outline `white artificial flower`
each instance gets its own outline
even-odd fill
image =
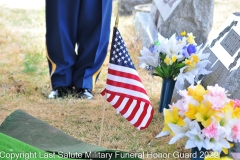
[[[153,53],[148,49],[146,47],[142,47],[144,48],[140,51],[140,53],[142,56],[143,57],[138,57],[140,61],[140,67],[144,67],[143,68],[147,65],[154,66],[152,67],[157,67],[159,64],[159,60],[158,62],[159,57],[159,53],[155,52]]]
[[[178,76],[177,77],[176,83],[175,86],[177,90],[181,90],[184,89],[184,83],[185,85],[184,81],[187,80],[191,86],[192,84],[193,86],[194,82],[195,74],[193,73],[197,73],[197,70],[191,70],[191,72],[184,72],[184,71],[187,67],[188,66],[184,66],[184,67],[180,69],[180,72]]]
[[[196,63],[195,67],[187,71],[186,72],[187,66],[184,67],[180,69],[180,72],[177,78],[176,84],[175,85],[178,90],[184,89],[184,84],[185,79],[190,85],[194,85],[194,81],[195,83],[197,79],[195,78],[198,77],[200,75],[205,75],[211,73],[211,71],[209,71],[206,69],[205,68],[210,62],[210,61],[205,59],[209,57],[209,53],[205,54],[202,53],[203,50],[199,49],[200,47],[199,45],[197,48],[197,52],[196,54],[198,55],[199,61],[200,62]]]
[[[195,120],[191,122],[189,127],[190,131],[187,132],[186,135],[188,138],[187,143],[186,141],[185,149],[188,149],[196,147],[197,147],[200,151],[204,144],[203,141],[204,141],[204,137],[202,133],[201,129],[197,121]]]
[[[203,134],[205,138],[204,141],[204,148],[208,149],[206,150],[211,150],[216,151],[220,153],[223,147],[224,148],[230,148],[230,145],[226,138],[227,134],[229,134],[225,127],[220,126],[220,122],[219,124],[213,116],[212,118],[212,122],[208,127],[203,129]],[[226,117],[230,118],[229,117],[230,115]],[[222,123],[224,123],[223,121]]]
[[[184,126],[180,126],[175,124],[171,124],[169,123],[168,125],[170,129],[171,129],[174,134],[175,132],[175,136],[172,137],[169,143],[169,144],[173,144],[180,139],[186,136],[186,134],[189,130],[189,128],[191,121],[189,118],[185,118],[184,120],[185,124]]]
[[[158,41],[161,42],[166,39],[166,38],[162,36],[162,35],[158,33]]]
[[[204,143],[203,147],[207,149],[208,150],[217,151],[219,153],[221,153],[222,149],[223,148],[230,148],[230,145],[228,141],[223,137],[222,137],[217,141],[212,138],[211,139],[207,138],[204,139]]]
[[[174,34],[169,38],[171,39],[164,38],[166,39],[162,39],[160,46],[160,52],[164,53],[170,57],[171,59],[174,56],[176,56],[178,60],[183,58],[183,57],[182,53],[181,55],[182,49],[186,44],[187,43],[179,43],[176,38],[176,34]]]
[[[201,75],[205,75],[211,73],[211,71],[209,71],[206,69],[205,68],[210,62],[208,59],[208,58],[210,54],[211,53],[203,53],[203,49],[199,49],[201,48],[201,44],[200,46],[197,46],[197,50],[196,54],[197,54],[199,58],[199,62],[197,64],[195,68],[197,69],[197,75],[195,76]]]
[[[233,120],[231,111],[227,111],[223,114],[221,115],[223,116],[220,122],[219,123],[221,124],[218,128],[224,132],[224,135],[222,135],[228,139],[226,140],[233,141],[233,138],[231,134],[232,134],[232,129],[237,122],[238,124],[238,120],[234,118]]]
[[[159,138],[165,136],[170,135],[170,132],[168,131],[162,131],[154,138]]]

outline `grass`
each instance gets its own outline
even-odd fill
[[[78,100],[73,98],[69,98],[61,100],[51,100],[47,99],[47,95],[51,90],[49,77],[47,60],[44,54],[45,48],[45,20],[44,9],[25,10],[21,9],[11,9],[0,6],[0,96],[0,124],[10,114],[17,109],[21,109],[34,116],[62,130],[68,134],[76,138],[91,144],[98,144],[102,115],[102,107],[106,105],[103,133],[101,146],[130,152],[161,153],[173,153],[175,150],[182,153],[190,151],[184,149],[185,144],[185,140],[178,141],[175,145],[168,145],[170,137],[155,139],[155,137],[161,130],[163,126],[163,118],[162,114],[158,113],[158,107],[161,88],[161,79],[157,77],[152,77],[143,70],[138,68],[138,61],[139,51],[142,47],[141,41],[136,36],[134,29],[134,16],[120,16],[119,29],[123,37],[129,52],[130,53],[150,99],[155,110],[153,119],[149,127],[141,132],[136,129],[120,115],[116,115],[115,109],[105,102],[99,93],[103,90],[106,82],[107,68],[107,60],[95,88],[94,95],[94,100]],[[209,36],[216,34],[218,29],[228,16],[240,8],[239,0],[215,0],[214,19],[213,28]],[[116,6],[112,16],[113,18],[112,25],[113,27],[116,15]],[[150,155],[148,159],[154,159]],[[172,157],[166,159],[174,159]]]
[[[45,57],[41,56],[43,55],[38,53],[34,54],[26,53],[24,57],[24,68],[23,72],[27,74],[32,74],[30,73],[35,74],[44,75],[48,74],[47,69],[47,68],[40,70],[38,67],[42,62],[46,60]]]

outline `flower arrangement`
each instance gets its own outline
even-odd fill
[[[223,152],[227,153],[229,148],[232,146],[231,142],[240,142],[240,100],[229,99],[227,93],[225,89],[216,84],[215,86],[207,86],[206,90],[202,85],[198,84],[196,86],[190,85],[187,89],[183,90],[179,90],[178,92],[182,98],[175,103],[171,104],[169,109],[164,109],[164,126],[162,130],[156,137],[161,137],[167,135],[171,135],[173,136],[168,144],[173,144],[177,141],[182,138],[187,138],[185,148],[188,149],[197,147],[200,151],[203,147],[207,150],[215,151],[219,153]]]
[[[183,31],[180,36],[176,36],[174,33],[169,39],[165,38],[160,35],[159,34],[158,39],[149,49],[145,47],[140,51],[141,57],[139,57],[140,63],[140,68],[147,68],[152,70],[152,75],[159,76],[166,79],[176,79],[176,89],[183,89],[184,84],[184,80],[187,80],[192,86],[199,75],[205,75],[211,72],[205,69],[206,65],[210,62],[207,59],[209,54],[202,54],[201,44],[199,47],[195,42],[195,38],[192,33],[187,33]]]

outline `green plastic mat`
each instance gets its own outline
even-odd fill
[[[133,154],[116,150],[113,150],[95,145],[86,143],[79,140],[70,136],[58,129],[32,116],[21,110],[17,110],[7,117],[0,127],[0,132],[8,136],[18,140],[31,146],[49,153],[57,154],[58,157],[84,159],[82,158],[91,159],[112,159],[110,160],[119,159],[140,159],[136,156],[133,156]],[[12,148],[16,147],[13,142],[11,146]],[[3,140],[0,136],[0,145]]]
[[[6,159],[16,160],[14,159],[20,160],[33,159],[38,160],[42,159],[43,160],[47,160],[51,159],[58,160],[71,160],[67,158],[64,158],[64,155],[58,155],[54,153],[47,152],[34,147],[20,141],[14,138],[8,136],[2,133],[0,133],[0,147],[1,155],[0,159],[3,159],[8,160]]]

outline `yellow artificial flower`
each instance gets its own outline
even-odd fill
[[[234,100],[231,100],[230,102],[226,104],[222,110],[225,112],[231,112],[232,114],[232,118],[236,118],[236,116],[239,120],[240,118],[240,108],[238,107],[234,108]]]
[[[169,56],[166,56],[164,60],[164,61],[167,65],[171,65],[172,63],[171,58],[170,60]]]
[[[186,31],[184,31],[180,33],[182,37],[183,36],[186,36]]]
[[[194,54],[191,56],[194,62],[197,63],[199,62],[199,58],[197,54]]]
[[[164,127],[162,131],[170,131],[173,136],[174,134],[171,130],[168,125],[169,123],[178,125],[179,126],[183,126],[185,124],[183,118],[179,116],[178,112],[178,108],[174,107],[171,109],[165,109],[164,112]]]
[[[199,102],[201,102],[203,100],[203,96],[208,93],[208,90],[205,90],[203,86],[199,84],[197,84],[195,88],[195,91],[192,87],[188,87],[187,91],[188,89],[188,95],[192,96],[193,98]]]
[[[192,61],[188,59],[185,59],[185,64],[189,66],[191,65]]]
[[[240,119],[240,108],[238,108],[238,107],[234,109],[234,101],[233,100],[229,100],[231,101],[227,103],[222,109],[222,110],[224,113],[229,112],[233,113],[232,114],[232,118],[236,118],[236,117]]]
[[[188,33],[188,35],[187,40],[189,44],[195,44],[195,39],[194,41],[195,37],[194,35],[193,37],[193,33]]]
[[[228,149],[226,148],[222,148],[222,150],[224,154],[228,154]]]
[[[238,117],[236,118],[240,119],[240,108],[236,107],[238,108],[235,108],[234,112],[233,110],[233,118]]]
[[[229,112],[233,113],[234,111],[234,101],[232,100],[229,102],[221,109],[224,113]],[[234,118],[234,115],[233,116]]]
[[[187,67],[185,71],[189,71],[195,68],[196,67],[196,63],[192,61],[191,61],[190,65],[187,65]]]
[[[197,63],[199,62],[199,58],[197,54],[194,54],[190,56],[189,59],[185,59],[184,63],[185,63],[187,67],[184,71],[187,72],[195,68]]]
[[[211,108],[211,103],[204,103],[206,104],[201,103],[196,114],[195,115],[197,121],[200,122],[201,122],[201,123],[205,128],[209,126],[212,122],[212,121],[211,117],[213,116],[218,118],[219,119],[216,115],[216,111]]]
[[[222,148],[223,153],[226,155],[228,154],[228,150],[230,149],[227,148]],[[234,144],[229,142],[230,148],[234,146]]]
[[[190,119],[195,119],[196,118],[195,115],[196,114],[198,110],[197,109],[198,106],[195,106],[191,104],[188,104],[188,110],[185,114],[185,116],[189,118]]]
[[[172,62],[176,62],[177,58],[177,56],[175,54],[172,58]]]

